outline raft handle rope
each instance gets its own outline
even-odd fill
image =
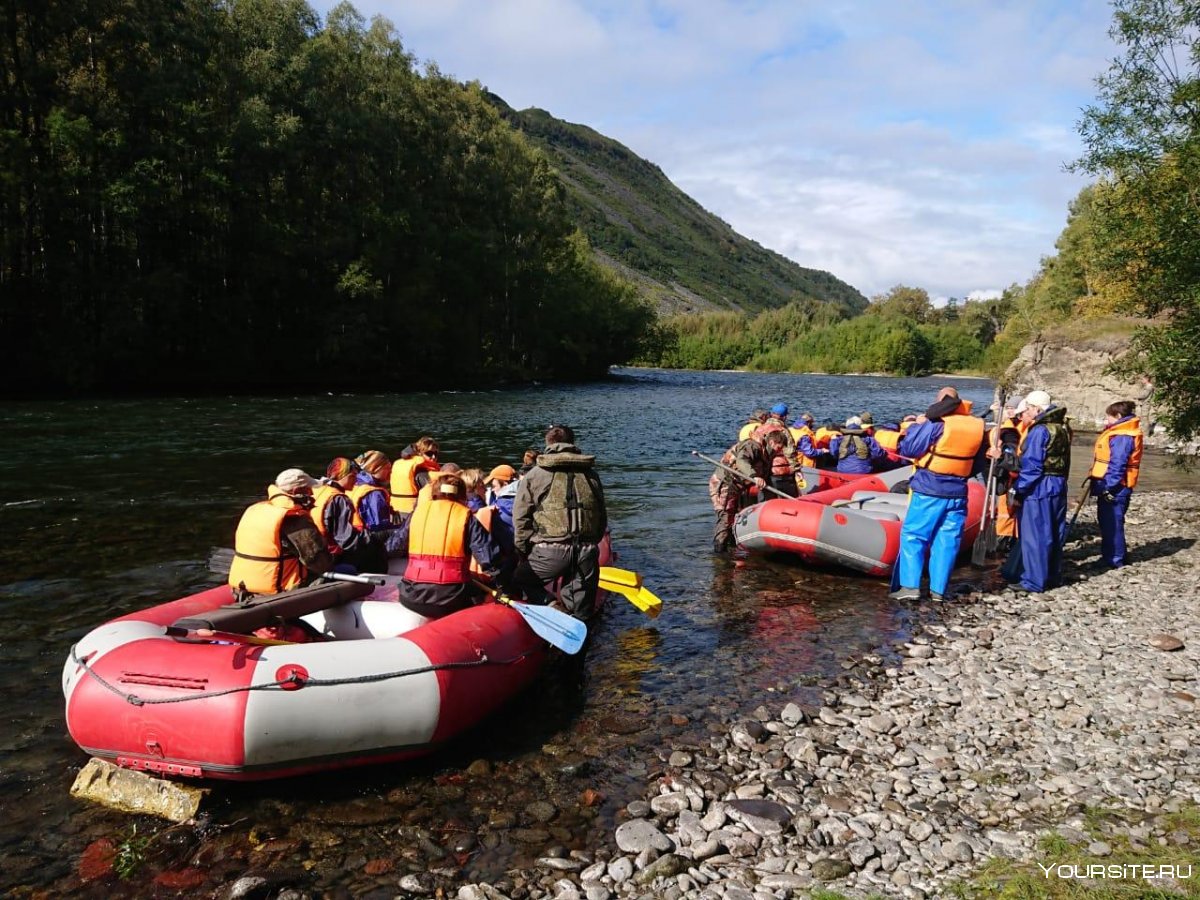
[[[491,660],[483,650],[477,660],[435,664],[399,671],[343,678],[326,679],[301,676],[295,673],[290,677],[256,685],[246,685],[174,698],[147,699],[121,690],[92,669],[85,658],[80,658],[76,652],[77,644],[71,647],[71,659],[102,686],[134,706],[160,705],[215,698],[237,693],[264,690],[285,690],[301,686],[333,686],[349,684],[365,684],[444,670],[463,669],[489,665],[512,665],[526,658],[529,654],[525,653],[503,660]]]

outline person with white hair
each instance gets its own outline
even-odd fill
[[[1019,580],[1010,585],[1010,589],[1038,593],[1057,586],[1061,581],[1062,547],[1066,525],[1067,483],[1070,473],[1070,455],[1071,433],[1066,422],[1066,408],[1055,404],[1045,390],[1033,390],[1017,406],[1027,430],[1021,444],[1017,477],[1007,496],[1009,509],[1017,508],[1017,527],[1022,571]]]
[[[887,459],[887,453],[871,435],[867,433],[861,418],[857,416],[851,416],[845,422],[839,433],[831,439],[829,450],[830,455],[837,460],[836,469],[839,473],[852,474],[868,474],[883,467]]]
[[[281,472],[267,490],[267,498],[252,505],[242,515],[235,534],[234,555],[227,581],[237,596],[274,594],[307,584],[313,578],[332,569],[334,562],[327,548],[327,543],[310,516],[314,503],[313,489],[318,482],[301,469],[291,468]]]

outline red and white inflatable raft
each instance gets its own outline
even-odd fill
[[[795,500],[773,499],[745,508],[735,519],[734,532],[738,545],[753,552],[794,554],[809,564],[842,566],[875,576],[888,576],[898,555],[900,533],[910,497],[907,493],[893,493],[891,489],[911,475],[912,468],[907,466],[877,474],[856,476],[836,485]],[[968,512],[962,547],[969,547],[978,533],[984,506],[985,486],[973,478],[968,484]],[[805,468],[805,477],[811,482],[818,472]],[[833,480],[827,476],[821,483]]]
[[[256,780],[412,757],[426,753],[487,716],[531,682],[544,664],[547,646],[512,608],[488,602],[430,622],[396,602],[395,578],[391,577],[381,588],[338,582],[291,591],[242,608],[229,608],[230,588],[222,586],[109,621],[74,645],[63,671],[67,726],[73,739],[85,752],[121,766],[167,775],[236,780]],[[328,638],[324,641],[263,646],[234,635],[298,616]],[[217,630],[213,639],[194,635],[202,627]]]

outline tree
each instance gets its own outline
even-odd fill
[[[1078,127],[1087,149],[1074,168],[1102,177],[1095,208],[1099,232],[1100,264],[1124,312],[1162,318],[1162,323],[1138,331],[1131,353],[1122,363],[1125,373],[1145,372],[1154,384],[1152,398],[1169,430],[1180,439],[1200,434],[1200,378],[1193,374],[1200,371],[1200,214],[1200,4],[1194,0],[1115,0],[1111,36],[1124,48],[1122,54],[1098,80],[1098,103],[1086,109]]]
[[[871,298],[867,313],[888,318],[904,319],[912,323],[921,324],[928,321],[932,312],[932,308],[928,292],[923,289],[898,285],[893,287],[886,293]]]

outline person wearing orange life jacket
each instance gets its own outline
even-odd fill
[[[760,408],[754,410],[749,416],[746,423],[741,426],[738,436],[738,441],[747,440],[754,434],[755,430],[765,423],[768,417],[768,411]]]
[[[429,618],[438,618],[471,606],[486,594],[472,578],[470,567],[473,557],[485,574],[492,579],[498,576],[495,545],[483,526],[467,507],[465,487],[460,475],[444,472],[436,482],[430,500],[418,504],[399,530],[407,545],[408,563],[399,585],[399,600],[407,609]]]
[[[461,477],[463,474],[463,468],[454,462],[446,462],[441,464],[438,470],[430,473],[430,480],[418,491],[417,500],[418,507],[423,502],[428,502],[432,497],[437,481],[447,474],[453,474]]]
[[[438,471],[439,444],[430,436],[422,436],[410,448],[406,448],[402,458],[392,466],[390,478],[390,503],[399,521],[411,513],[415,506],[420,489],[428,484],[432,473]]]
[[[1139,420],[1134,414],[1136,407],[1133,401],[1124,400],[1111,403],[1106,410],[1106,427],[1096,439],[1093,463],[1089,474],[1092,492],[1097,498],[1097,516],[1101,532],[1101,557],[1103,562],[1113,568],[1123,567],[1126,557],[1125,518],[1130,498],[1138,480],[1143,451],[1144,440]]]
[[[227,581],[238,599],[249,595],[270,595],[305,585],[315,576],[330,570],[334,564],[324,539],[310,517],[309,511],[313,506],[313,487],[317,482],[301,469],[287,469],[279,474],[267,490],[267,498],[252,505],[244,512],[237,527],[234,545],[234,555]]]
[[[345,567],[356,572],[387,572],[387,556],[383,541],[366,530],[347,492],[356,484],[359,468],[353,460],[341,456],[331,461],[324,476],[314,490],[314,505],[310,513],[313,522],[326,540],[327,548],[340,569]]]
[[[355,483],[348,493],[356,512],[366,531],[382,539],[389,554],[403,553],[404,545],[399,536],[390,501],[390,492],[387,486],[390,482],[392,461],[379,450],[369,450],[355,460],[359,467]]]
[[[797,459],[802,466],[816,467],[818,458],[829,455],[828,449],[818,446],[815,431],[813,430],[814,418],[812,413],[806,412],[793,422],[789,431],[796,449]]]
[[[941,601],[947,593],[950,574],[959,551],[967,513],[967,482],[970,477],[983,471],[985,459],[984,421],[970,415],[970,406],[961,400],[953,387],[942,389],[925,414],[918,417],[899,442],[899,453],[916,461],[910,482],[911,496],[901,531],[898,558],[893,570],[892,599],[919,600],[922,576],[928,559],[929,588],[931,599]]]

